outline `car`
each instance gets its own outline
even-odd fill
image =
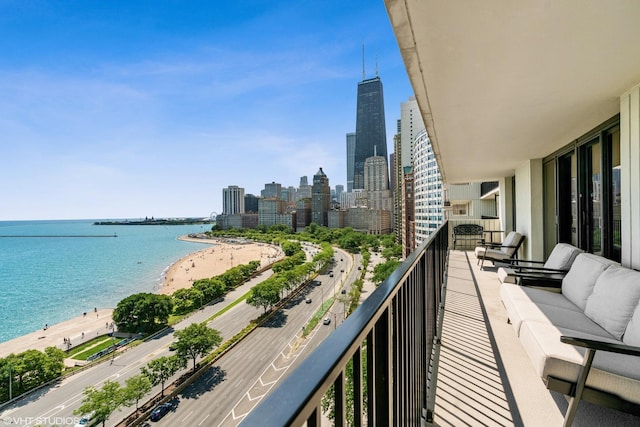
[[[341,294],[346,294],[347,293],[346,289],[342,289],[341,292]]]
[[[308,304],[310,304],[312,301],[312,299],[310,298],[306,298],[305,302]]]
[[[340,272],[343,273],[344,271],[344,269],[341,269]]]
[[[164,403],[155,408],[152,412],[150,418],[151,421],[158,421],[172,409],[173,405],[170,403]]]
[[[175,351],[177,349],[175,340],[174,342],[172,342],[169,346],[169,351]]]
[[[359,270],[362,270],[362,267],[360,266],[359,265],[357,269]]]
[[[329,325],[331,322],[331,321],[329,317],[325,317],[323,320],[323,324],[325,325]]]
[[[76,424],[75,423],[75,427],[87,427],[91,424],[91,420],[93,416],[93,412],[91,413],[86,415],[80,418]]]
[[[341,257],[340,261],[342,262],[343,260]]]
[[[332,272],[330,272],[329,275],[329,277],[334,277],[334,273]]]

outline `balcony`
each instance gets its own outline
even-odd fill
[[[532,426],[561,426],[568,401],[564,396],[547,390],[538,376],[507,319],[499,294],[499,282],[492,268],[478,269],[473,251],[450,251],[447,256],[449,224],[444,224],[416,251],[295,371],[245,419],[242,425],[305,425],[310,426],[331,425],[322,411],[322,397],[332,387],[335,391],[332,401],[336,416],[335,426],[347,425],[348,400],[345,373],[350,360],[357,380],[353,382],[355,409],[353,425],[401,426],[416,425],[458,426],[463,425]],[[639,425],[640,418],[581,401],[573,426],[614,425],[618,426]],[[363,402],[362,397],[365,387],[368,398]]]

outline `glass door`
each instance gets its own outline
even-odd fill
[[[601,166],[602,162],[602,148],[598,137],[596,139],[580,147],[580,156],[581,168],[579,188],[580,229],[579,246],[584,250],[591,253],[602,255],[602,170]]]
[[[569,243],[578,247],[578,215],[577,166],[575,150],[560,157],[558,159],[558,177],[557,181],[558,185],[557,192],[558,238],[558,242]]]

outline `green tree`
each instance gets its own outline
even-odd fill
[[[395,259],[390,260],[380,264],[376,265],[373,272],[374,274],[372,280],[378,284],[382,282],[388,278],[391,274],[398,266],[401,262]]]
[[[173,301],[171,296],[148,293],[139,293],[127,297],[120,301],[113,312],[113,319],[120,331],[129,332],[149,332],[157,330],[167,325],[168,319],[173,310]]]
[[[263,307],[266,314],[267,309],[280,301],[280,286],[271,277],[269,280],[260,283],[253,287],[250,296],[246,299],[247,303],[255,307]]]
[[[150,379],[146,375],[140,374],[128,378],[125,382],[125,387],[123,391],[124,403],[127,406],[132,406],[135,402],[137,413],[139,400],[151,391],[152,387]]]
[[[184,366],[184,362],[176,356],[162,356],[158,358],[150,361],[146,366],[141,368],[141,372],[150,380],[153,386],[160,384],[161,386],[161,396],[164,396],[164,388],[165,382],[181,368]]]
[[[219,346],[222,341],[222,337],[219,331],[208,327],[202,323],[194,323],[180,331],[175,331],[174,336],[178,339],[175,343],[176,353],[177,357],[185,361],[192,358],[194,373],[196,369],[196,360],[199,355],[201,357],[206,355],[215,347]]]
[[[107,380],[100,390],[93,386],[88,387],[83,391],[84,397],[81,406],[73,412],[77,415],[85,415],[92,414],[92,421],[100,423],[104,426],[106,421],[112,413],[121,407],[124,402],[124,393],[119,383],[115,381]]]

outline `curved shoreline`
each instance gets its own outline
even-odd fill
[[[191,287],[194,281],[205,278],[209,278],[220,275],[232,267],[242,264],[246,264],[257,259],[263,267],[283,255],[280,248],[264,243],[250,242],[237,239],[203,238],[195,238],[187,236],[179,236],[179,240],[212,245],[203,249],[190,253],[169,266],[163,276],[162,284],[157,293],[169,295],[178,290]]]
[[[176,261],[163,271],[162,284],[156,293],[169,295],[179,289],[191,287],[194,280],[220,275],[230,268],[254,260],[260,260],[262,266],[270,263],[282,255],[280,248],[263,243],[249,242],[233,239],[215,239],[193,238],[186,236],[178,236],[179,240],[208,244],[206,248],[192,252]],[[80,344],[98,335],[110,332],[112,308],[101,308],[94,310],[87,310],[87,314],[64,320],[55,324],[48,325],[46,330],[40,329],[0,343],[0,357],[5,357],[11,353],[15,354],[31,349],[43,351],[46,347],[52,345],[60,348],[64,347],[63,338],[69,338],[74,345]]]

